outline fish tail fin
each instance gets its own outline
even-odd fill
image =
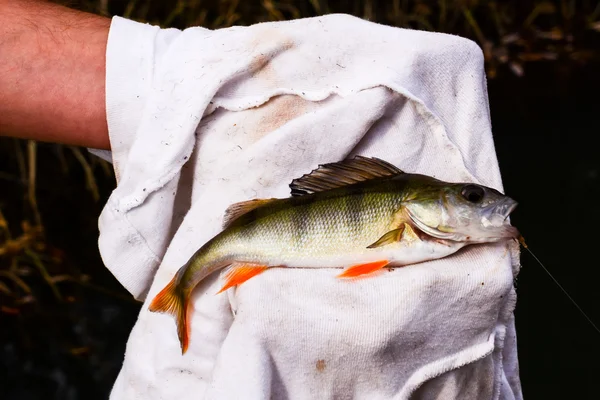
[[[190,297],[189,291],[183,290],[179,284],[179,274],[176,274],[169,284],[162,289],[155,297],[152,301],[149,307],[149,311],[170,314],[175,317],[177,326],[178,334],[183,355],[186,352],[189,344],[189,338],[188,309]]]

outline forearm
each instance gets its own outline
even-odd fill
[[[109,149],[109,144],[105,102],[105,55],[110,19],[78,11],[43,1],[11,0],[0,0],[0,135],[4,135],[105,149]]]

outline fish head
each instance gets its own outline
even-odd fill
[[[519,236],[518,230],[508,222],[508,217],[517,206],[517,202],[511,198],[490,187],[469,183],[449,184],[428,185],[419,196],[418,189],[409,201],[405,202],[404,206],[410,220],[418,229],[435,238],[472,243],[495,242],[510,238],[515,238]]]

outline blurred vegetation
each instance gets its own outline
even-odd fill
[[[353,0],[339,1],[317,0],[300,1],[290,0],[275,1],[271,0],[250,1],[230,0],[213,1],[192,0],[156,1],[146,0],[81,0],[64,2],[81,9],[109,16],[116,15],[165,27],[185,28],[191,26],[203,26],[212,29],[270,21],[285,20],[334,13],[347,13],[375,22],[397,27],[442,32],[468,37],[478,42],[485,54],[488,77],[494,78],[499,68],[506,66],[516,75],[521,76],[525,73],[525,65],[532,62],[566,60],[578,63],[584,63],[597,56],[592,42],[599,37],[593,33],[600,32],[600,3],[596,1],[557,0],[551,1],[512,0],[504,1],[456,0]]]
[[[3,196],[0,205],[0,284],[0,294],[4,296],[1,307],[1,312],[9,314],[18,314],[20,306],[33,302],[37,299],[29,281],[41,278],[45,283],[57,302],[72,301],[72,297],[62,295],[60,288],[61,282],[73,282],[88,286],[89,276],[84,274],[60,273],[60,265],[64,263],[64,252],[48,243],[46,239],[43,221],[39,206],[36,188],[38,180],[38,143],[32,140],[26,141],[3,139],[2,143],[3,147],[13,147],[8,151],[13,157],[6,155],[5,160],[14,161],[14,170],[2,171],[0,177],[4,181],[3,186],[8,186],[7,181],[22,187],[21,197]],[[65,178],[69,179],[71,169],[64,153],[68,151],[78,163],[75,167],[81,169],[85,176],[85,184],[91,198],[97,203],[100,196],[94,172],[101,166],[104,179],[113,177],[110,165],[101,159],[84,155],[84,150],[71,146],[51,145],[57,159],[49,161],[59,164]],[[22,212],[22,219],[16,228],[14,218],[11,225],[2,212],[2,208],[11,208],[3,203],[19,200],[25,208]],[[49,271],[57,272],[52,275]]]
[[[97,250],[97,218],[115,183],[111,165],[75,147],[2,138],[0,142],[0,313],[0,326],[13,326],[15,330],[3,330],[0,342],[9,343],[0,352],[0,368],[10,368],[11,359],[25,359],[33,365],[40,362],[30,354],[51,348],[56,356],[78,360],[58,372],[52,369],[54,361],[48,361],[46,374],[64,373],[70,368],[74,371],[81,365],[94,370],[91,387],[100,386],[102,390],[90,392],[88,398],[105,398],[119,368],[125,341],[139,307],[103,266]],[[213,29],[262,22],[314,16],[331,13],[347,13],[387,25],[455,34],[475,40],[484,52],[489,79],[526,78],[531,64],[553,63],[558,73],[569,73],[588,63],[596,63],[599,57],[600,1],[557,0],[553,1],[401,0],[292,1],[188,0],[76,0],[58,2],[76,8],[108,16],[116,15],[166,27],[184,28],[198,25]],[[75,398],[82,393],[63,384],[65,378],[54,378],[53,392],[60,398]],[[118,347],[106,337],[118,338]]]

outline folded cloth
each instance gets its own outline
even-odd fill
[[[518,246],[504,243],[471,246],[448,258],[395,269],[374,277],[351,282],[335,279],[340,269],[271,269],[238,287],[216,296],[223,279],[215,273],[198,286],[192,298],[190,350],[182,356],[174,319],[170,315],[148,312],[148,303],[200,246],[221,230],[224,211],[231,203],[251,199],[289,196],[289,183],[323,163],[334,162],[356,154],[379,157],[408,172],[427,174],[442,180],[475,182],[503,190],[492,138],[482,54],[476,43],[455,36],[388,27],[345,15],[328,16],[216,30],[199,28],[165,29],[116,17],[112,21],[107,50],[106,102],[113,161],[118,183],[101,214],[99,246],[105,264],[119,280],[144,305],[127,344],[124,363],[111,394],[112,399],[521,399],[513,310],[516,299],[513,282],[518,270]]]

